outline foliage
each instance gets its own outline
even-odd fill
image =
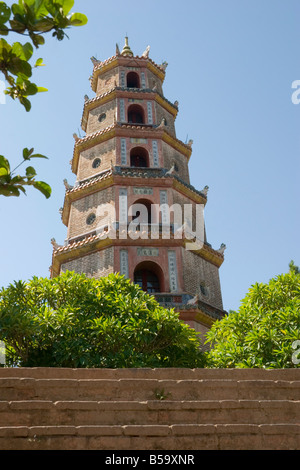
[[[10,7],[4,2],[0,0],[0,36],[8,36],[10,32],[28,37],[31,42],[22,43],[18,42],[8,43],[4,38],[0,38],[0,69],[8,85],[5,91],[13,100],[18,99],[28,113],[32,107],[29,97],[48,90],[46,88],[40,87],[31,81],[33,68],[39,67],[44,65],[42,57],[35,60],[34,65],[30,64],[35,46],[36,50],[45,43],[45,35],[50,32],[60,41],[67,36],[65,30],[74,26],[81,26],[87,23],[87,17],[80,13],[69,13],[74,4],[74,0],[20,0]],[[26,168],[26,176],[15,175],[10,170],[9,161],[1,155],[0,164],[0,195],[7,196],[19,196],[21,191],[25,193],[24,186],[31,185],[38,189],[48,198],[51,193],[51,189],[46,183],[35,181],[36,172],[33,167]],[[23,149],[23,160],[28,160],[29,155],[24,156],[29,150]],[[35,157],[40,156],[36,153]]]
[[[292,269],[289,273],[280,275],[270,280],[269,284],[257,283],[250,288],[238,311],[232,311],[223,319],[214,323],[207,336],[207,341],[211,344],[212,348],[207,357],[209,367],[228,368],[254,367],[265,368],[285,368],[298,367],[292,358],[295,353],[293,346],[294,342],[300,339],[300,275]]]
[[[89,278],[85,275],[67,272],[54,279],[40,278],[35,277],[27,282],[19,281],[11,284],[0,292],[0,339],[6,343],[6,356],[8,365],[63,367],[103,367],[107,368],[128,367],[201,367],[203,355],[199,348],[199,341],[197,333],[179,320],[178,314],[159,305],[153,296],[147,294],[129,280],[117,274],[113,274],[99,279]]]
[[[0,39],[0,69],[8,83],[10,85],[6,91],[13,99],[17,98],[27,111],[32,107],[28,97],[37,93],[46,90],[29,81],[32,75],[32,66],[29,62],[33,53],[33,47],[38,48],[45,43],[45,39],[44,34],[52,31],[52,35],[59,40],[63,40],[66,35],[65,29],[74,26],[80,26],[86,24],[87,20],[84,14],[76,13],[69,13],[74,4],[74,0],[21,0],[10,7],[4,2],[0,1],[0,35],[5,36],[12,32],[28,36],[32,43],[28,42],[22,44],[19,42],[15,42],[11,45],[3,38]],[[36,60],[34,67],[38,67],[43,65],[43,59],[40,58]]]
[[[47,183],[40,181],[35,181],[36,171],[32,166],[28,166],[25,171],[26,175],[25,176],[15,175],[14,173],[17,168],[23,163],[30,160],[32,158],[48,158],[44,156],[39,154],[33,154],[34,149],[30,149],[25,148],[23,151],[23,161],[15,169],[11,171],[9,162],[4,156],[0,155],[0,194],[6,196],[19,196],[21,191],[26,194],[25,186],[32,186],[39,190],[47,198],[49,198],[51,194],[51,187]]]
[[[293,260],[291,260],[289,264],[289,270],[290,272],[294,272],[296,274],[300,274],[300,269],[299,267],[295,265]]]

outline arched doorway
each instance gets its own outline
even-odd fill
[[[144,119],[144,111],[142,107],[138,105],[132,104],[134,105],[130,105],[128,109],[128,123],[138,124],[142,124],[145,122]]]
[[[139,222],[143,224],[151,224],[151,203],[149,200],[145,199],[140,199],[136,201],[135,201],[131,208],[132,216],[132,221],[137,220],[135,219],[139,218]]]
[[[131,150],[130,155],[130,166],[133,167],[149,167],[149,156],[147,150],[141,147],[135,147]]]
[[[135,72],[132,71],[127,74],[127,87],[132,88],[140,88],[140,82],[139,75]]]
[[[146,261],[139,264],[136,268],[134,272],[134,283],[139,285],[144,292],[152,293],[156,293],[163,292],[164,286],[163,273],[159,265],[151,261]]]

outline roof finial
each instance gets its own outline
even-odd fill
[[[126,34],[125,39],[125,44],[121,53],[122,56],[133,56],[133,52],[131,50],[128,44],[128,37]]]

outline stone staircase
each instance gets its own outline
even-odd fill
[[[97,369],[14,368],[0,368],[0,450],[221,450],[295,450],[300,448],[300,369],[266,370],[252,369]]]

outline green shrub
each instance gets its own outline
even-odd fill
[[[257,283],[250,288],[238,311],[232,311],[222,320],[215,322],[207,335],[207,339],[212,348],[207,357],[209,367],[228,368],[256,367],[263,368],[285,368],[298,367],[298,362],[295,346],[300,350],[300,322],[300,276],[295,269],[291,269],[289,273],[280,275],[270,280],[269,284]]]
[[[113,274],[99,279],[89,278],[83,274],[67,272],[53,279],[35,277],[27,282],[19,281],[11,284],[0,292],[0,340],[5,341],[7,365],[17,365],[23,367],[97,367],[101,368],[144,367],[202,367],[204,354],[200,352],[198,334],[181,321],[176,312],[161,307],[154,297],[142,291],[137,285],[117,274]]]

